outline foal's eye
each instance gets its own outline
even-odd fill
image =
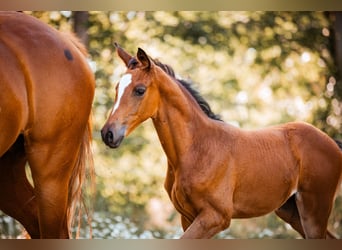
[[[136,87],[135,87],[134,91],[134,95],[139,96],[143,96],[146,91],[146,87],[144,86],[138,86]]]

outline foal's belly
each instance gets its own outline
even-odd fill
[[[298,172],[296,166],[285,164],[278,164],[272,167],[260,169],[257,171],[241,176],[239,181],[237,181],[233,194],[233,218],[247,218],[261,216],[271,212],[282,206],[287,200],[291,196],[296,192],[297,188]]]

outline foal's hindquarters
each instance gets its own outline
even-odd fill
[[[247,182],[244,196],[253,197],[253,193],[258,196],[248,207],[252,210],[259,206],[267,211],[267,204],[270,209],[273,205],[277,215],[289,224],[305,238],[320,238],[333,237],[327,230],[328,219],[334,203],[334,198],[339,187],[342,170],[342,152],[334,141],[318,129],[308,124],[296,122],[250,132],[242,132],[242,135],[248,135],[249,139],[253,137],[255,141],[249,140],[248,144],[240,145],[246,154],[240,158],[246,158],[250,160],[241,160],[250,163],[250,169],[254,168],[257,172],[240,175],[241,183]],[[237,197],[244,184],[237,183],[240,187],[236,187]],[[241,204],[240,200],[236,197],[236,203]],[[237,166],[240,170],[243,166]]]
[[[289,136],[293,153],[297,159],[299,167],[299,174],[298,178],[297,191],[276,213],[282,218],[289,223],[305,238],[320,238],[333,237],[331,233],[327,230],[328,220],[334,203],[334,199],[340,187],[342,171],[342,152],[335,142],[324,133],[310,125],[299,123],[288,124],[289,130]]]

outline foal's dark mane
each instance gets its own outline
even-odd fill
[[[208,103],[200,94],[197,90],[193,88],[192,83],[183,79],[181,79],[177,78],[172,67],[166,64],[161,63],[159,60],[153,60],[156,65],[158,66],[165,72],[184,87],[194,98],[201,108],[204,113],[210,118],[216,120],[221,120],[220,116],[214,113],[211,109]]]

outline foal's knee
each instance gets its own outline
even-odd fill
[[[182,237],[184,239],[202,239],[211,238],[221,231],[227,228],[230,224],[230,218],[229,216],[225,216],[215,211],[206,211],[198,215],[192,223],[187,229]]]
[[[228,228],[230,224],[231,220],[230,216],[218,213],[211,214],[206,221],[203,220],[201,221],[207,225],[203,227],[209,232],[213,231],[212,232],[212,236]]]

